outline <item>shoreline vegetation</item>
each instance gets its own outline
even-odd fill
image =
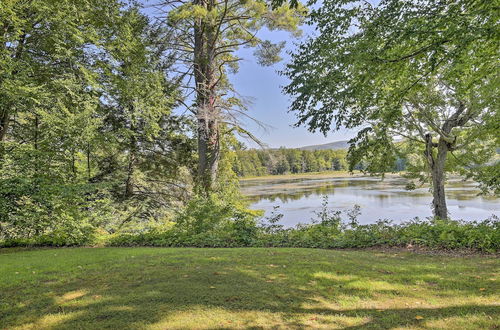
[[[497,255],[500,250],[500,220],[495,216],[479,221],[468,221],[445,219],[422,219],[416,218],[396,224],[389,220],[379,220],[370,224],[360,224],[357,218],[360,211],[358,207],[342,212],[330,208],[326,197],[309,224],[301,224],[287,229],[281,222],[283,215],[276,211],[264,217],[261,211],[249,210],[246,205],[228,205],[218,198],[196,199],[185,208],[183,212],[177,214],[175,220],[160,226],[153,227],[142,230],[110,232],[89,229],[83,232],[61,232],[55,231],[29,238],[17,238],[0,240],[0,248],[17,247],[71,246],[108,247],[161,247],[234,248],[242,247],[263,248],[373,249],[399,249],[421,253],[481,254]],[[245,178],[249,180],[262,180],[346,177],[361,177],[366,176],[359,172],[352,174],[346,171],[329,171],[322,172],[267,176],[255,178]]]
[[[200,227],[199,220],[190,215],[165,228],[156,228],[143,232],[106,234],[94,232],[93,234],[85,233],[84,237],[61,235],[57,233],[42,235],[32,238],[11,239],[0,241],[0,247],[6,248],[13,247],[67,246],[112,247],[162,247],[235,248],[243,247],[258,248],[307,248],[330,249],[362,249],[371,248],[406,249],[410,251],[442,251],[460,254],[473,254],[477,253],[496,254],[500,251],[500,221],[494,216],[482,221],[466,221],[431,219],[414,219],[396,225],[388,220],[380,220],[372,224],[359,224],[356,218],[356,208],[343,214],[338,211],[332,211],[325,207],[316,214],[317,218],[312,224],[301,224],[291,228],[285,228],[280,222],[282,214],[273,214],[264,221],[256,222],[258,212],[254,211],[229,210],[224,208],[215,212],[212,205],[200,207],[208,212],[197,215],[203,220],[204,227]]]
[[[353,177],[351,178],[364,177],[368,177],[381,178],[381,176],[376,174],[364,173],[362,171],[356,170],[352,172],[345,170],[341,170],[339,171],[323,171],[313,172],[299,173],[277,174],[257,176],[246,176],[238,178],[239,181],[264,180],[268,179],[270,180],[277,179],[275,180],[288,179],[307,179],[340,178]],[[406,172],[404,171],[400,171],[396,172],[384,173],[384,177],[393,177],[391,178],[402,177]],[[470,179],[465,179],[461,176],[457,174],[452,173],[449,177],[449,179],[460,179],[464,181],[474,181]]]
[[[420,253],[449,253],[457,255],[478,254],[496,255],[500,250],[500,220],[495,216],[479,221],[444,220],[436,219],[413,219],[396,224],[389,220],[380,220],[370,224],[362,224],[358,223],[359,208],[341,212],[330,208],[326,198],[310,224],[300,224],[291,228],[286,228],[280,223],[284,215],[274,212],[264,218],[262,212],[248,209],[246,205],[228,205],[218,198],[196,199],[172,220],[162,225],[141,230],[109,232],[91,228],[78,232],[55,231],[27,238],[14,238],[0,240],[0,248],[19,247],[55,247],[74,246],[103,247],[164,247],[231,248],[246,247],[344,249],[399,249]],[[362,177],[367,175],[360,172],[351,173],[346,171],[317,172],[245,178],[241,181],[262,180],[317,179],[339,177]],[[396,173],[389,176],[400,176]]]
[[[333,178],[356,177],[369,176],[369,174],[364,174],[360,171],[348,172],[350,171],[339,170],[341,171],[323,171],[315,172],[299,173],[279,174],[256,176],[248,176],[237,178],[241,181],[244,181],[262,179],[262,180],[269,179],[292,179],[311,178],[315,178],[319,179],[324,178]],[[392,173],[390,174],[386,174],[386,176],[395,176],[400,173]]]

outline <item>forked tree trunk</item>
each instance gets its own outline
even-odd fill
[[[426,136],[426,144],[425,155],[430,169],[432,180],[432,186],[433,198],[432,205],[434,216],[440,219],[448,219],[448,212],[446,203],[445,188],[444,184],[445,182],[445,174],[444,174],[446,159],[448,151],[448,144],[441,138],[437,144],[432,142],[432,136],[428,133]],[[437,148],[437,154],[434,155],[433,148]]]

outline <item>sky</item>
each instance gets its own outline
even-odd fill
[[[272,148],[283,146],[288,147],[297,147],[320,144],[349,139],[355,134],[351,131],[344,130],[329,133],[327,137],[318,132],[314,133],[309,132],[305,127],[293,127],[297,119],[295,114],[287,111],[291,102],[290,97],[282,93],[282,87],[288,84],[288,78],[279,75],[277,71],[282,70],[290,58],[286,53],[282,53],[283,61],[269,67],[263,67],[256,63],[253,53],[254,49],[242,49],[237,54],[245,59],[240,64],[240,69],[238,73],[229,77],[239,94],[253,101],[248,108],[248,114],[256,119],[269,125],[268,129],[263,129],[249,119],[245,121],[246,126],[262,141]],[[286,50],[293,51],[298,41],[285,32],[281,31],[263,31],[258,36],[262,39],[266,39],[274,42],[287,41]],[[303,38],[314,32],[307,26],[304,30]],[[249,146],[255,146],[249,141],[245,141]]]
[[[283,60],[273,66],[265,67],[258,65],[253,54],[254,48],[241,48],[236,55],[243,58],[239,65],[240,69],[236,74],[231,74],[229,78],[239,95],[247,101],[248,115],[267,125],[263,128],[252,120],[242,118],[244,127],[270,148],[285,147],[293,148],[311,145],[321,144],[350,139],[356,133],[352,131],[344,130],[329,133],[327,137],[318,132],[314,133],[308,131],[306,127],[293,127],[297,119],[295,114],[287,111],[291,102],[290,98],[282,93],[282,87],[288,84],[287,78],[277,74],[291,58],[285,52],[293,51],[300,40],[295,39],[288,32],[263,30],[258,33],[258,37],[275,43],[286,40],[286,45],[282,55]],[[303,39],[314,32],[313,27],[303,26]],[[250,147],[258,146],[250,140],[240,139]],[[146,5],[152,3],[152,1],[143,0],[142,3]],[[150,10],[146,9],[146,13],[151,14]]]

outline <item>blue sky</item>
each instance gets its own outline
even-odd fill
[[[289,97],[283,94],[281,87],[288,84],[288,80],[284,77],[279,75],[277,71],[281,70],[290,58],[285,51],[293,51],[298,40],[293,38],[289,33],[282,31],[272,31],[264,30],[259,32],[258,37],[275,42],[286,41],[286,47],[282,55],[283,61],[269,67],[263,67],[257,64],[253,55],[254,49],[250,48],[243,48],[238,51],[237,55],[245,59],[240,62],[240,69],[238,73],[229,77],[239,95],[250,101],[248,107],[248,115],[269,126],[264,129],[250,119],[243,120],[245,128],[249,130],[264,143],[273,148],[282,146],[289,147],[297,147],[316,144],[320,144],[349,139],[355,134],[351,131],[343,130],[329,133],[327,137],[320,133],[311,133],[304,127],[292,127],[296,121],[296,115],[288,112],[290,101]],[[310,26],[302,27],[304,33],[302,39],[314,32]],[[252,141],[242,140],[248,145],[252,147],[256,146]],[[147,5],[155,2],[153,1],[142,0],[141,2]]]
[[[250,120],[246,121],[247,126],[254,134],[271,147],[285,146],[290,147],[297,147],[314,144],[321,144],[350,138],[355,134],[346,130],[331,133],[326,137],[320,133],[311,133],[304,127],[292,127],[296,120],[295,113],[287,113],[290,102],[289,96],[283,94],[281,88],[289,82],[285,77],[281,76],[276,72],[281,70],[289,59],[288,54],[283,54],[283,61],[270,67],[263,67],[257,64],[253,56],[253,49],[241,49],[238,55],[246,59],[240,63],[240,71],[230,78],[236,89],[241,95],[251,99],[252,103],[249,107],[249,115],[271,126],[268,130],[264,130]],[[298,40],[291,38],[288,33],[281,31],[263,31],[259,34],[259,38],[278,42],[283,40],[287,41],[286,49],[293,51]],[[304,31],[304,37],[313,32],[308,26]]]

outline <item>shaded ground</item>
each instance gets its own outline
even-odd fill
[[[446,328],[451,329],[497,329],[500,324],[500,301],[498,278],[500,258],[482,256],[460,257],[424,255],[390,251],[346,251],[299,249],[187,249],[153,248],[74,248],[29,250],[0,249],[0,329],[182,329],[261,328],[396,329]]]

